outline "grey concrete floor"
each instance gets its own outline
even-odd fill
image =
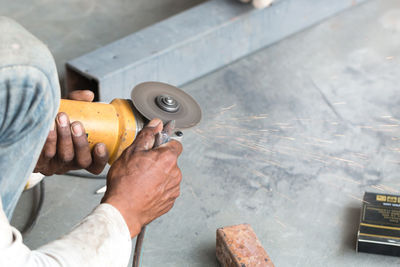
[[[187,85],[183,89],[197,99],[203,110],[203,122],[195,129],[186,131],[183,143],[185,150],[179,162],[183,172],[182,194],[172,211],[149,225],[144,245],[143,266],[218,266],[215,257],[215,231],[218,227],[246,222],[251,224],[276,266],[394,266],[400,264],[400,258],[366,254],[354,252],[362,196],[365,191],[400,193],[400,142],[400,64],[400,2],[396,0],[372,0],[363,5],[352,9]],[[26,245],[35,248],[66,232],[92,209],[101,199],[92,193],[104,184],[104,180],[88,179],[66,176],[54,176],[46,179],[46,200],[37,226],[25,239]],[[21,226],[32,197],[25,193],[16,211],[14,222]]]

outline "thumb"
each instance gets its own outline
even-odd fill
[[[68,95],[68,99],[82,101],[88,102],[92,102],[94,99],[94,94],[92,91],[88,90],[77,90],[70,92]]]
[[[153,119],[140,131],[138,135],[134,141],[132,145],[133,151],[140,151],[149,150],[153,148],[155,140],[155,135],[158,133],[162,131],[163,124],[161,120],[159,119]]]

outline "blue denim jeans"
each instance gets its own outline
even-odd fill
[[[6,215],[10,219],[29,176],[32,173],[58,109],[60,94],[60,90],[55,63],[53,58],[47,47],[13,20],[0,16],[0,194]]]

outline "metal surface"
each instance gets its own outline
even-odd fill
[[[156,97],[156,102],[157,106],[163,110],[168,112],[173,113],[177,112],[179,110],[180,106],[179,102],[178,102],[172,97],[168,95],[161,95]]]
[[[160,118],[165,123],[174,119],[176,129],[183,129],[190,128],[198,124],[201,119],[201,111],[200,107],[192,97],[183,91],[173,86],[164,83],[156,82],[147,82],[138,85],[133,89],[131,95],[132,101],[135,107],[141,114],[141,115],[150,120],[156,118]],[[160,107],[164,104],[158,102],[168,99],[168,96],[171,101],[171,105]]]
[[[162,81],[179,86],[202,76],[208,73],[304,29],[350,7],[366,0],[279,0],[269,7],[264,9],[255,9],[250,5],[245,5],[232,0],[211,0],[204,3],[110,44],[68,62],[67,67],[67,82],[69,90],[84,88],[89,88],[98,93],[99,100],[108,102],[117,96],[127,98],[133,85],[150,80]]]
[[[164,126],[163,130],[159,133],[156,135],[155,140],[154,147],[157,147],[170,141],[172,136],[174,136],[175,122],[174,120],[167,122]]]
[[[136,132],[135,137],[137,136],[139,132],[143,129],[144,125],[147,123],[147,119],[143,117],[140,113],[133,105],[133,103],[131,103],[131,105],[132,111],[135,117],[136,128]]]

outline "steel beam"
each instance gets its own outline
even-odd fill
[[[140,82],[149,81],[161,81],[179,86],[208,73],[313,25],[337,13],[367,0],[277,0],[270,7],[263,9],[255,9],[250,5],[244,5],[232,0],[211,0],[197,6],[82,56],[67,62],[67,90],[89,88],[97,93],[97,98],[102,101],[108,101],[116,97],[129,98],[132,87]]]

